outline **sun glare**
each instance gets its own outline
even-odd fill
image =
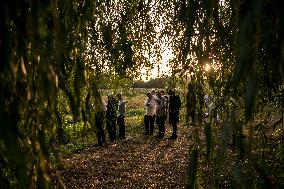
[[[205,66],[205,71],[208,72],[211,70],[211,65],[207,63]]]

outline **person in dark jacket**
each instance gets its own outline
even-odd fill
[[[117,99],[119,100],[118,104],[117,119],[117,123],[119,130],[119,131],[118,135],[119,139],[125,139],[125,112],[126,106],[126,102],[123,98],[121,93],[117,94]]]
[[[170,89],[169,92],[169,109],[168,107],[169,113],[169,123],[172,127],[172,136],[169,138],[174,139],[178,138],[177,137],[177,124],[179,121],[179,113],[181,106],[181,101],[179,96],[174,93],[176,92],[172,89]]]
[[[106,114],[106,129],[107,129],[109,134],[110,142],[114,142],[116,139],[116,126],[117,104],[118,104],[112,93],[108,94],[108,100]]]
[[[105,143],[105,135],[103,127],[105,113],[106,111],[106,105],[104,101],[103,100],[97,104],[97,111],[95,113],[95,123],[97,130],[97,134],[98,146],[102,146],[103,143]]]

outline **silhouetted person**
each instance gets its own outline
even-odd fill
[[[125,115],[126,103],[121,94],[117,94],[117,97],[119,101],[118,104],[117,122],[117,124],[119,128],[119,132],[118,137],[121,139],[125,139]]]
[[[114,98],[112,93],[108,94],[108,100],[106,114],[106,129],[108,130],[110,141],[113,142],[116,140],[116,127],[117,103],[115,99]]]
[[[144,123],[145,127],[145,131],[144,135],[151,135],[153,134],[154,126],[154,119],[156,104],[155,106],[155,101],[152,95],[149,92],[146,94],[148,98],[147,99],[144,104],[145,108]]]
[[[165,120],[167,120],[168,108],[169,99],[167,95],[165,95],[165,93],[162,89],[161,93],[161,97],[162,95],[166,100],[166,111]]]
[[[174,139],[178,138],[177,137],[177,124],[179,121],[179,111],[181,107],[181,101],[179,96],[174,93],[176,92],[172,89],[170,89],[169,92],[170,97],[169,98],[169,122],[171,126],[172,124],[172,136],[169,138]]]
[[[103,127],[104,120],[106,109],[106,105],[104,101],[102,99],[101,103],[96,104],[97,108],[95,115],[95,122],[97,130],[97,134],[98,146],[102,146],[102,145],[105,141],[105,135]]]

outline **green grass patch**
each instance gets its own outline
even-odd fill
[[[145,111],[144,110],[143,108],[138,108],[140,109],[131,109],[127,111],[126,116],[127,117],[134,117],[132,116],[136,117],[139,116],[143,116]]]

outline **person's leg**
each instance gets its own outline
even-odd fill
[[[159,132],[158,136],[162,135],[161,134],[161,117],[160,116],[156,116],[156,123],[158,127],[158,134]]]
[[[125,139],[126,138],[125,135],[125,118],[123,115],[122,120],[122,138]]]
[[[116,121],[114,118],[112,122],[113,134],[113,139],[116,140],[116,129],[117,131],[116,125]]]
[[[173,131],[172,129],[172,134],[171,138],[174,139],[178,138],[177,137],[177,123],[175,122],[172,123],[172,127]]]
[[[99,123],[100,127],[101,135],[101,142],[104,143],[105,141],[105,135],[103,127],[104,119],[104,114],[105,113],[101,112],[99,118],[100,125]]]
[[[172,123],[172,127],[173,131],[172,129],[172,134],[171,138],[176,139],[177,137],[177,124],[179,119],[179,115],[178,114],[174,114],[173,116]]]
[[[96,127],[97,132],[96,133],[99,147],[100,146],[102,146],[102,144],[104,141],[104,134],[102,126],[103,122],[102,121],[102,115],[100,113],[96,113],[95,117],[95,121]]]
[[[102,127],[98,127],[97,135],[98,141],[98,145],[101,146],[103,146],[101,145],[105,142],[104,139],[104,135],[103,128]]]
[[[105,143],[105,134],[103,128],[102,129],[102,134],[101,132],[102,136],[102,143]]]
[[[121,116],[117,117],[117,121],[118,129],[119,130],[118,133],[118,138],[121,138],[121,117],[119,117]]]
[[[161,137],[164,137],[165,131],[165,124],[166,116],[162,116],[161,119],[161,130],[160,134],[161,132]]]
[[[119,133],[119,138],[124,139],[125,139],[125,125],[124,116],[119,116],[118,119]]]
[[[105,115],[103,111],[101,114],[101,118],[102,132],[102,140],[104,144],[106,140],[106,136],[104,128],[104,125],[105,121],[104,123],[105,119]]]
[[[154,115],[152,116],[153,126],[153,131],[154,131],[156,119],[156,115]],[[150,126],[151,126],[151,125],[150,124]],[[153,132],[152,131],[152,133],[153,133]]]
[[[112,143],[111,127],[110,122],[107,118],[106,121],[106,129],[108,133],[109,137],[109,139]]]
[[[148,115],[145,115],[144,118],[145,134],[145,135],[149,135],[149,119]]]
[[[196,124],[195,123],[195,112],[196,111],[192,110],[189,115],[190,116],[192,121],[191,124],[192,125]]]
[[[114,137],[114,131],[113,124],[111,120],[108,120],[107,123],[107,127],[109,135],[110,141],[110,142],[114,142],[115,138]]]
[[[149,135],[153,135],[154,127],[154,123],[155,119],[154,116],[149,116],[150,120],[150,130]]]

